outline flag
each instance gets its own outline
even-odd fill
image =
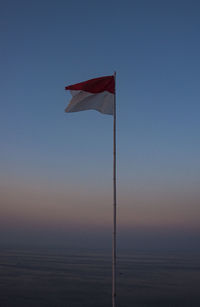
[[[64,90],[70,90],[72,98],[64,112],[75,112],[93,109],[105,114],[114,115],[114,106],[115,84],[115,80],[114,76],[105,76],[98,78],[92,79],[79,83],[72,85],[66,86]]]

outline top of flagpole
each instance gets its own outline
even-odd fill
[[[116,71],[114,71],[114,76],[115,88],[115,93],[114,93],[116,96]]]

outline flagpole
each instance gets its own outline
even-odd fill
[[[113,127],[113,227],[112,246],[112,307],[116,307],[116,72],[114,72],[115,85],[114,102],[114,108]]]

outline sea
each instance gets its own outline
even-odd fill
[[[111,307],[111,254],[109,251],[85,250],[78,250],[55,248],[20,248],[2,247],[0,250],[0,307],[41,307],[45,306],[50,307]],[[185,251],[178,252],[172,251],[154,251],[150,252],[149,251],[118,251],[117,264],[117,307],[194,307],[200,306],[200,253]]]

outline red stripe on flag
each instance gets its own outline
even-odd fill
[[[105,76],[103,77],[91,79],[89,80],[65,87],[65,90],[80,90],[92,93],[99,93],[105,91],[107,91],[114,94],[115,92],[115,81],[114,76]]]

